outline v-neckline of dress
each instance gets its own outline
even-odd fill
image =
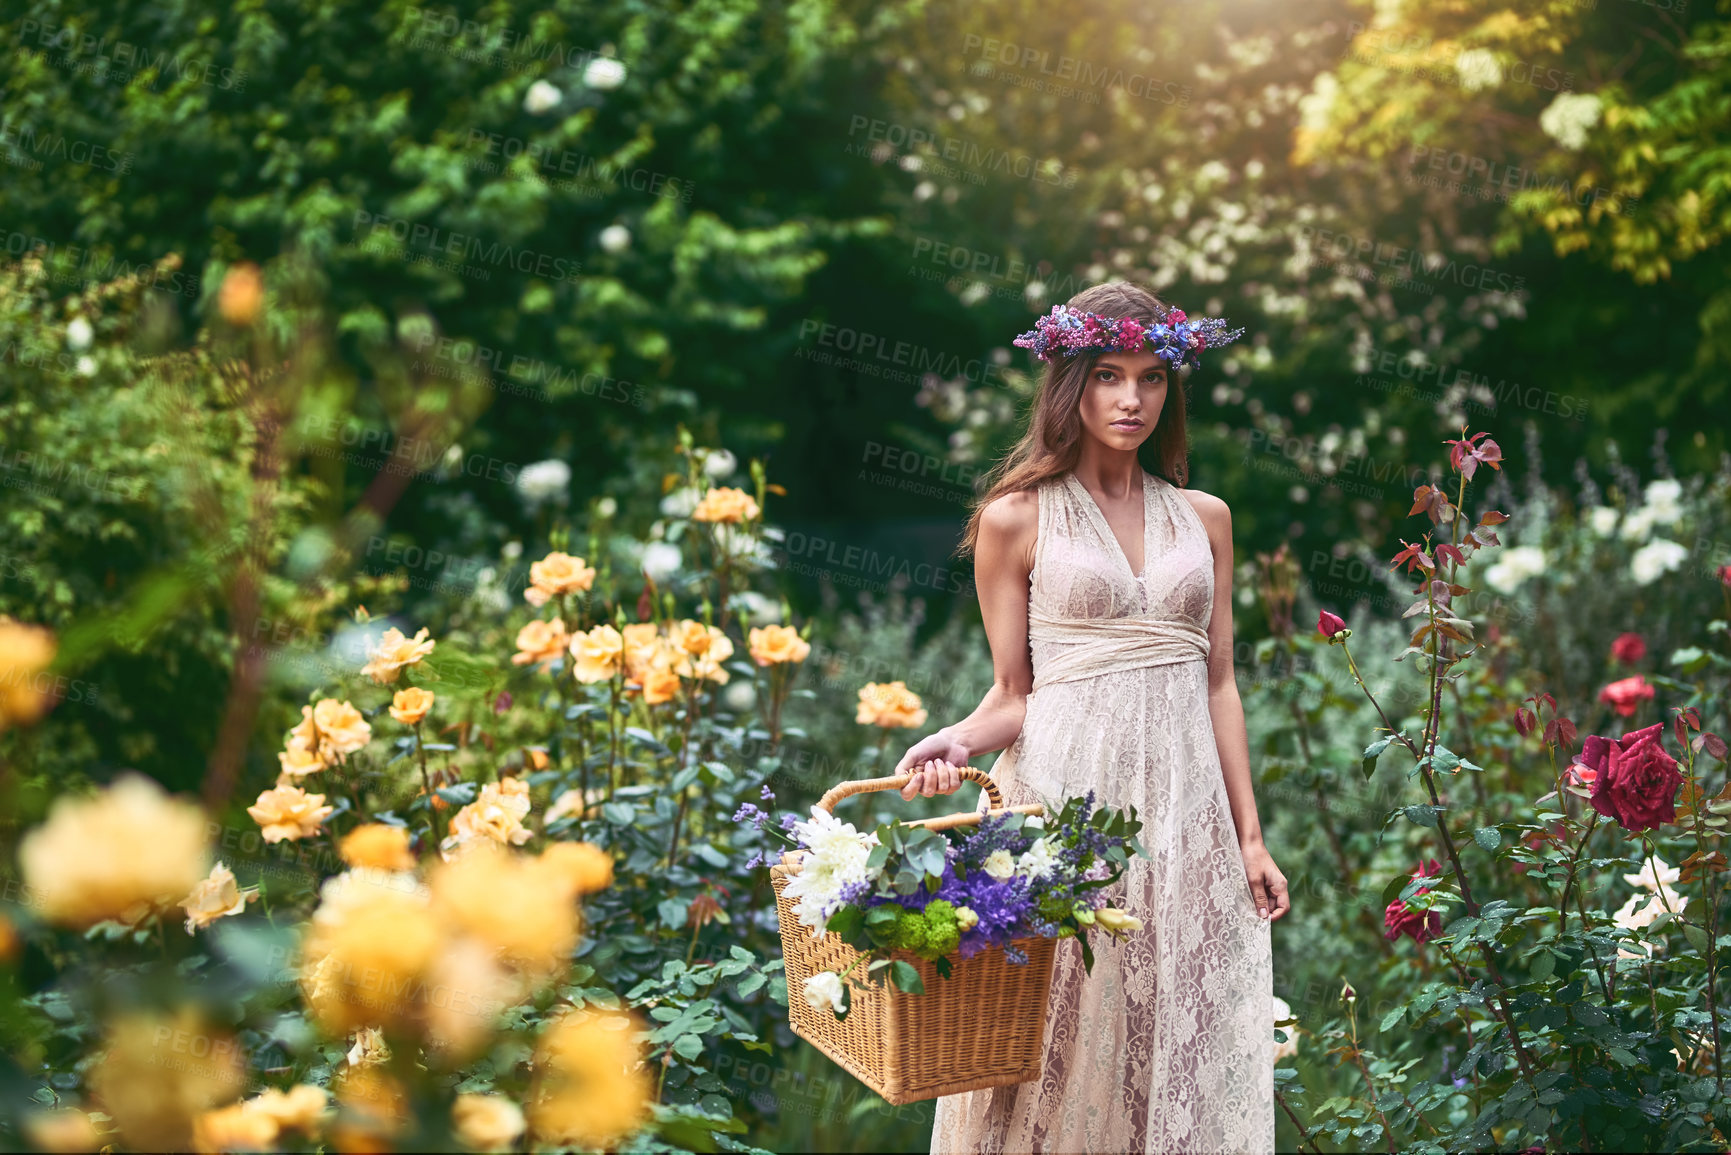
[[[1131,578],[1139,583],[1146,573],[1149,561],[1149,506],[1153,498],[1152,476],[1145,470],[1140,470],[1143,481],[1142,537],[1143,547],[1143,565],[1140,573],[1133,570],[1121,543],[1097,501],[1072,471],[1065,474],[1066,483],[1072,485],[1085,501],[1087,509],[1097,528],[1111,544],[1124,569],[1131,572]]]

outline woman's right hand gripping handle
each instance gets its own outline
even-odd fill
[[[1019,736],[1033,679],[1028,642],[1029,581],[1038,526],[1038,496],[1030,489],[998,496],[982,510],[976,549],[975,586],[993,659],[994,681],[977,708],[964,720],[928,736],[908,749],[894,771],[913,775],[900,791],[903,799],[956,792],[962,782],[960,770],[973,756],[1007,748]]]

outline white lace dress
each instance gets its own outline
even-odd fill
[[[1012,1152],[1273,1152],[1274,1139],[1271,924],[1257,915],[1236,838],[1207,703],[1207,629],[1213,598],[1212,549],[1190,502],[1166,481],[1144,473],[1144,570],[1136,577],[1096,502],[1072,473],[1040,486],[1036,555],[1030,578],[1030,644],[1034,681],[1021,734],[993,769],[1008,804],[1096,792],[1099,803],[1136,808],[1150,860],[1133,856],[1125,875],[1107,893],[1144,924],[1122,944],[1094,935],[1095,967],[1087,975],[1076,943],[1059,943],[1048,1009],[1043,1077],[1033,1082],[942,1097],[937,1102],[931,1150],[935,1153]]]

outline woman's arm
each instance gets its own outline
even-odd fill
[[[1038,525],[1038,494],[1028,490],[998,497],[983,510],[976,550],[975,584],[993,658],[994,680],[978,707],[965,718],[912,745],[895,768],[895,773],[912,772],[913,777],[901,790],[903,798],[954,792],[961,784],[959,769],[975,756],[1007,748],[1020,733],[1033,680],[1028,641],[1029,580]]]
[[[1233,546],[1230,509],[1222,499],[1197,491],[1185,490],[1206,528],[1213,554],[1214,599],[1209,622],[1208,695],[1210,716],[1230,807],[1253,898],[1264,917],[1279,918],[1290,906],[1285,880],[1266,849],[1257,812],[1250,769],[1246,727],[1234,670],[1234,637],[1232,613]]]

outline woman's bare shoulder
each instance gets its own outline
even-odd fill
[[[1231,524],[1231,514],[1228,504],[1221,498],[1197,489],[1179,489],[1178,491],[1190,504],[1211,534],[1220,533],[1230,538]]]
[[[1032,489],[1014,491],[1000,495],[986,504],[981,510],[981,526],[998,534],[1014,537],[1025,531],[1037,531],[1038,517],[1038,492]]]

